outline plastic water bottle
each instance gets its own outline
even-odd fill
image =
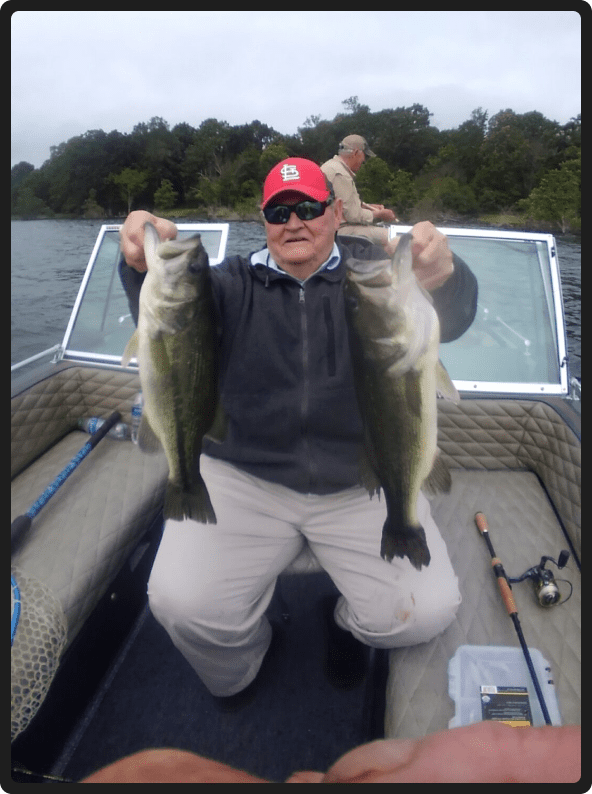
[[[138,444],[138,433],[142,415],[143,407],[143,396],[140,390],[136,395],[132,405],[131,414],[132,418],[131,431],[131,439],[133,443]]]
[[[78,422],[78,427],[91,435],[103,425],[106,420],[98,417],[92,417],[88,418],[81,418]],[[119,422],[110,429],[107,435],[118,440],[126,440],[129,436],[129,429],[127,424]]]

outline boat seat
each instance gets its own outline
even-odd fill
[[[105,592],[161,507],[168,470],[165,455],[145,456],[130,441],[119,441],[106,436],[71,475],[35,518],[22,546],[13,557],[13,564],[45,583],[61,603],[67,622],[67,641],[69,645]],[[12,519],[25,512],[53,479],[88,441],[88,434],[75,430],[59,442],[18,476],[12,483]]]
[[[387,687],[386,736],[412,738],[446,728],[455,711],[448,692],[448,662],[461,644],[518,646],[516,635],[499,597],[486,546],[473,525],[474,513],[481,509],[488,517],[495,548],[510,574],[517,577],[546,554],[555,557],[570,544],[581,555],[581,443],[550,405],[538,400],[465,400],[458,405],[439,401],[438,445],[452,472],[452,493],[432,500],[432,512],[446,542],[464,599],[453,625],[429,643],[389,651],[390,673]],[[68,622],[68,642],[72,641],[161,506],[168,468],[164,455],[144,456],[134,445],[107,437],[96,447],[33,521],[33,527],[13,562],[46,584],[61,602]],[[50,377],[18,392],[12,399],[12,517],[23,514],[89,438],[75,429],[78,418],[119,410],[128,424],[134,394],[139,389],[138,374],[59,364]],[[564,723],[580,723],[580,576],[573,559],[557,578],[569,579],[575,587],[570,602],[544,610],[536,604],[530,582],[513,586],[527,642],[550,662]],[[307,548],[287,570],[295,572],[320,569]]]
[[[557,558],[562,549],[569,548],[554,511],[536,475],[526,471],[471,471],[453,470],[451,494],[433,498],[431,506],[432,514],[446,542],[463,599],[455,620],[447,630],[428,643],[389,651],[389,677],[387,686],[385,730],[389,738],[414,738],[447,728],[455,713],[455,704],[448,694],[448,663],[461,645],[520,647],[513,624],[502,601],[492,568],[490,554],[474,523],[475,512],[482,511],[488,519],[492,543],[509,576],[517,577],[539,562],[543,554]],[[513,585],[513,592],[527,644],[532,649],[537,648],[550,664],[563,724],[580,723],[581,609],[581,577],[573,557],[561,572],[551,565],[563,597],[569,596],[569,587],[558,579],[567,579],[573,583],[573,594],[567,603],[545,609],[537,604],[532,583],[527,581]]]
[[[431,499],[431,512],[444,537],[459,583],[463,600],[453,624],[441,635],[424,644],[390,651],[385,732],[387,737],[414,738],[447,728],[456,708],[448,693],[448,663],[461,644],[520,647],[512,622],[502,602],[492,569],[489,551],[474,524],[474,514],[481,510],[488,518],[493,545],[509,576],[518,577],[546,554],[556,559],[563,548],[571,549],[581,558],[581,442],[550,404],[536,400],[475,400],[463,400],[458,404],[439,402],[438,444],[452,472],[452,492]],[[581,723],[581,576],[573,556],[561,572],[550,565],[557,579],[571,580],[574,590],[569,602],[545,609],[536,602],[532,584],[528,581],[512,586],[527,645],[540,651],[550,664],[563,724]],[[564,596],[569,595],[569,586],[557,581]]]
[[[390,651],[386,706],[385,732],[388,738],[414,738],[447,728],[455,713],[455,706],[448,694],[448,663],[460,645],[494,645],[519,647],[513,624],[507,615],[492,572],[489,552],[474,523],[475,512],[482,511],[488,517],[493,543],[510,576],[516,577],[538,562],[543,554],[557,558],[561,549],[569,548],[553,509],[536,475],[526,471],[468,471],[456,469],[452,471],[453,485],[450,494],[433,498],[431,505],[432,514],[446,542],[458,578],[463,600],[455,621],[442,635],[425,644]],[[550,663],[564,724],[580,723],[581,607],[581,577],[573,558],[561,572],[550,565],[557,579],[570,580],[575,588],[568,604],[543,610],[535,601],[534,590],[529,581],[515,585],[513,589],[528,647],[539,649]],[[282,575],[315,573],[323,570],[309,548],[305,548]],[[563,597],[569,596],[569,586],[557,581]],[[283,613],[288,614],[283,601],[280,578],[279,598]]]
[[[388,738],[414,738],[448,728],[456,708],[448,693],[448,664],[460,645],[519,646],[515,630],[500,597],[487,547],[474,525],[474,514],[480,510],[488,517],[493,544],[509,575],[516,578],[546,555],[557,558],[562,549],[571,548],[581,556],[581,443],[550,405],[539,401],[487,400],[464,400],[459,404],[439,402],[439,448],[452,473],[452,492],[431,499],[431,512],[446,542],[464,600],[451,627],[428,643],[389,651],[389,674],[386,699],[385,733]],[[581,615],[581,576],[573,556],[562,572],[550,565],[557,579],[570,580],[574,591],[568,603],[545,609],[537,604],[531,582],[515,584],[513,590],[527,643],[540,651],[550,664],[563,723],[580,723]],[[321,568],[307,546],[282,575],[317,572]],[[564,598],[569,594],[569,586],[557,581]]]
[[[33,520],[32,527],[11,563],[45,584],[60,602],[67,621],[67,648],[73,640],[161,509],[168,470],[165,454],[145,455],[129,440],[121,441],[106,436],[85,458]],[[75,429],[78,417],[105,416],[118,409],[124,422],[131,422],[131,403],[139,387],[138,374],[80,367],[67,367],[20,393],[12,401],[13,464],[19,471],[11,482],[11,520],[26,512],[88,440],[88,434]]]

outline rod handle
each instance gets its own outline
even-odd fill
[[[515,603],[510,585],[507,581],[503,567],[500,560],[495,557],[492,560],[492,566],[495,571],[501,595],[509,615],[516,614],[518,611]]]
[[[482,512],[476,512],[474,519],[476,524],[481,534],[489,531],[487,520],[485,516]]]

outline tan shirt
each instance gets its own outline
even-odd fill
[[[353,224],[372,225],[374,218],[371,210],[362,208],[362,203],[355,185],[355,175],[342,159],[336,154],[332,159],[321,165],[321,169],[333,186],[336,197],[343,201],[343,208],[344,224]]]

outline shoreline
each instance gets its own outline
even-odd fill
[[[443,214],[436,217],[421,219],[431,221],[436,226],[442,226],[450,228],[477,228],[510,229],[516,231],[539,233],[549,233],[556,236],[581,238],[581,228],[562,231],[555,222],[535,221],[521,216],[508,213],[491,213],[478,216],[454,216]],[[228,208],[210,208],[203,211],[189,209],[174,211],[160,210],[152,213],[176,222],[233,223],[257,223],[263,226],[263,220],[260,212],[239,213]],[[123,223],[126,216],[106,216],[60,215],[50,216],[43,215],[27,217],[11,215],[11,221],[66,220],[97,220],[107,223]],[[399,222],[403,225],[412,225],[419,221],[416,219]]]

